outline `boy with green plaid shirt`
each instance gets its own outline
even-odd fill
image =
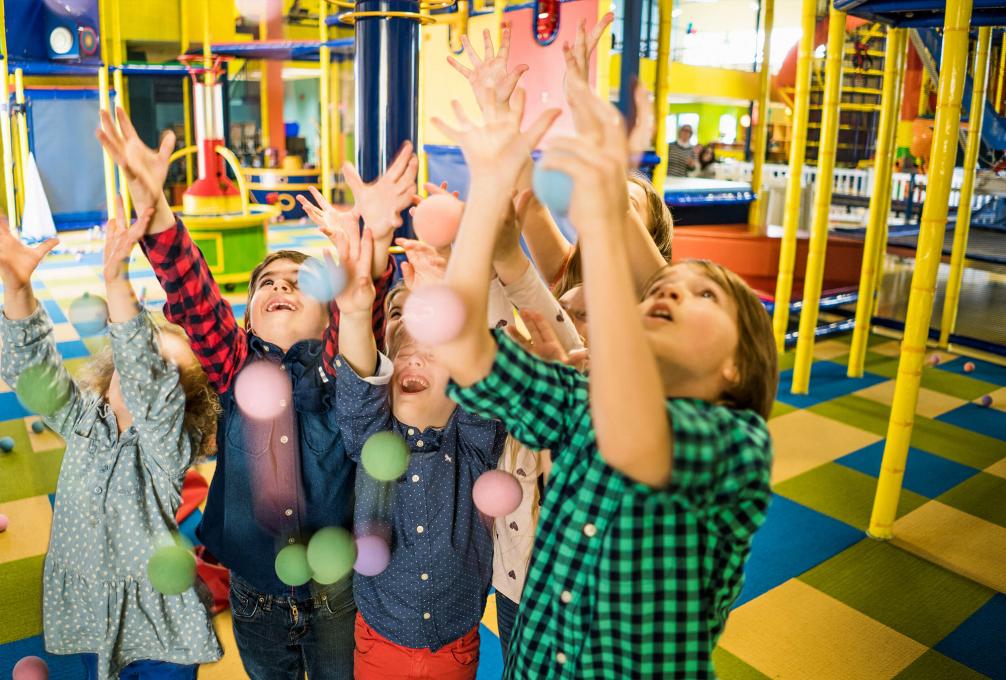
[[[768,316],[750,289],[733,273],[708,262],[686,262],[659,271],[638,305],[624,245],[626,136],[617,112],[582,87],[570,97],[579,137],[552,140],[541,161],[544,168],[564,172],[574,181],[569,218],[581,235],[592,350],[590,381],[569,367],[533,358],[502,333],[487,334],[483,324],[492,249],[522,166],[558,112],[548,110],[522,135],[523,92],[484,112],[486,123],[475,126],[459,111],[460,129],[433,122],[462,147],[471,175],[469,196],[446,281],[467,305],[468,317],[461,336],[439,350],[454,379],[450,397],[475,413],[501,419],[515,438],[532,449],[552,449],[553,469],[543,500],[532,562],[508,653],[505,678],[712,678],[711,654],[738,593],[752,535],[763,520],[770,495],[771,440],[765,424],[777,381],[776,356]]]

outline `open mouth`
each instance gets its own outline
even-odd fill
[[[403,375],[399,381],[399,385],[403,393],[408,394],[415,394],[424,391],[430,387],[429,381],[422,377],[417,375]]]
[[[673,322],[673,316],[669,307],[662,303],[655,303],[650,309],[647,314],[648,317],[658,319],[669,322]]]
[[[276,300],[271,302],[267,305],[265,310],[266,312],[285,311],[296,311],[296,307],[291,303],[285,300]]]

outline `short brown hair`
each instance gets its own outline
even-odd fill
[[[185,405],[184,428],[191,433],[198,433],[201,437],[198,448],[194,453],[197,461],[202,461],[216,453],[216,443],[217,421],[221,409],[217,395],[210,385],[207,377],[197,360],[183,366],[178,366],[179,380],[185,395]],[[107,346],[97,354],[82,368],[79,377],[80,385],[104,397],[107,393],[115,368],[111,347]],[[173,334],[188,342],[188,338],[182,329],[173,325],[165,324],[156,326],[156,331]]]
[[[308,255],[298,251],[288,250],[280,250],[266,256],[260,264],[255,267],[251,274],[249,282],[246,307],[244,317],[244,323],[246,330],[249,326],[250,316],[251,302],[256,290],[257,283],[263,271],[272,263],[278,260],[288,260],[297,264],[301,264],[308,259]]]
[[[759,298],[745,281],[735,273],[720,264],[708,260],[688,259],[675,264],[687,264],[697,267],[723,290],[735,303],[738,340],[734,357],[738,373],[738,380],[721,395],[721,401],[730,408],[741,410],[749,409],[768,419],[775,399],[778,383],[778,359],[771,318]],[[667,270],[669,265],[652,277],[649,289]]]

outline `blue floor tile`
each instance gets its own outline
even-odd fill
[[[179,531],[194,547],[202,544],[196,535],[195,531],[202,518],[202,512],[197,508],[179,524]]]
[[[0,393],[0,413],[5,420],[10,420],[27,417],[33,414],[23,407],[17,398],[15,392],[8,392]]]
[[[68,341],[58,343],[57,348],[64,360],[66,360],[90,356],[90,351],[82,341],[78,340]]]
[[[498,680],[502,677],[503,663],[502,651],[498,637],[484,625],[480,624],[480,651],[479,662],[476,680]]]
[[[795,407],[804,408],[854,392],[888,380],[888,378],[866,372],[862,378],[847,378],[847,366],[832,362],[818,361],[813,364],[810,382],[810,395],[794,395],[790,393],[792,383],[793,369],[788,369],[781,372],[779,386],[777,392],[777,400]]]
[[[805,572],[864,538],[863,532],[781,496],[773,495],[765,523],[754,536],[751,554],[745,568],[745,581],[743,589],[734,606],[738,606]]]
[[[965,621],[952,633],[934,647],[935,650],[995,680],[1006,680],[1006,610],[1006,595],[997,592],[988,602]]]
[[[26,656],[38,656],[47,662],[49,670],[48,680],[81,680],[87,677],[83,655],[54,655],[44,652],[43,637],[40,635],[0,645],[0,678],[11,678],[14,667],[19,660]]]
[[[1006,386],[1006,366],[1004,366],[981,360],[963,357],[959,357],[950,361],[939,364],[938,369],[993,383],[1002,386]],[[975,365],[974,371],[969,373],[965,372],[964,365],[969,362]]]
[[[910,448],[907,461],[903,485],[906,489],[930,498],[935,498],[977,473],[977,469],[950,460],[915,448]],[[837,463],[874,477],[878,478],[885,444],[884,439],[836,460]]]
[[[972,403],[968,403],[958,408],[938,416],[937,420],[992,437],[1006,440],[1006,413],[997,409],[985,407]]]
[[[42,305],[51,318],[53,323],[66,323],[68,320],[59,306],[54,300],[42,300]]]

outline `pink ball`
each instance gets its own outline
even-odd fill
[[[0,533],[6,531],[9,525],[9,519],[6,515],[0,514]]]
[[[292,388],[288,375],[277,364],[267,361],[255,361],[245,366],[236,378],[234,386],[234,397],[241,411],[251,419],[268,421],[276,418],[290,405]]]
[[[406,300],[403,309],[402,319],[410,335],[419,343],[432,346],[443,344],[457,338],[463,328],[466,317],[466,310],[463,302],[450,287],[443,285],[428,285],[417,288]]]
[[[937,354],[931,354],[928,358],[928,363],[932,366],[938,366],[941,362],[941,357]]]
[[[969,373],[973,372],[975,369],[975,364],[972,362],[965,362],[963,366],[963,368],[964,372]]]
[[[12,680],[47,680],[49,676],[48,666],[44,660],[36,656],[27,656],[18,661],[13,670]]]
[[[413,217],[413,225],[417,236],[423,241],[437,248],[441,248],[451,244],[457,233],[461,221],[464,205],[461,201],[448,194],[435,194],[425,199],[416,207]]]
[[[491,517],[500,517],[512,513],[519,507],[523,497],[523,490],[518,480],[511,474],[498,470],[491,470],[481,475],[474,484],[472,492],[475,505],[483,513]]]
[[[386,569],[390,561],[390,548],[382,537],[374,535],[364,535],[356,538],[357,556],[354,566],[355,571],[365,576],[376,576]]]

